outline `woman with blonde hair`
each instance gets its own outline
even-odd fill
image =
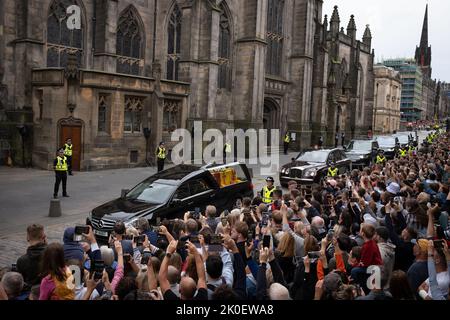
[[[295,270],[295,266],[293,262],[293,259],[295,255],[295,239],[291,234],[287,232],[283,232],[280,239],[278,246],[275,252],[275,256],[279,265],[283,271],[284,277],[286,282],[289,283],[293,280]]]

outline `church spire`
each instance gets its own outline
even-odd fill
[[[426,76],[431,77],[431,47],[428,43],[428,5],[426,5],[425,15],[424,18],[422,31],[420,43],[420,47],[416,47],[415,59],[417,63],[422,69],[422,71]]]
[[[424,18],[422,32],[421,36],[420,47],[426,48],[427,46],[428,48],[428,4],[427,4]]]

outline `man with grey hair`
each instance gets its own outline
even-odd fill
[[[7,296],[8,296],[8,300],[15,300],[19,297],[24,286],[24,281],[23,277],[20,273],[16,272],[6,272],[1,280],[1,284],[4,289]]]
[[[220,220],[221,219],[217,217],[217,210],[215,206],[211,205],[207,206],[205,211],[206,221],[207,225],[210,227],[213,232],[215,232],[218,224],[219,224]]]
[[[269,288],[269,296],[270,300],[282,300],[280,301],[287,300],[293,300],[290,298],[289,291],[285,286],[284,286],[278,283],[272,283],[270,287]]]
[[[141,217],[137,220],[136,225],[136,227],[140,234],[142,235],[146,235],[151,244],[155,246],[157,245],[158,238],[158,234],[151,229],[148,221],[146,217]]]
[[[176,268],[173,266],[169,265],[168,268],[167,277],[167,281],[168,279],[170,285],[170,289],[179,299],[181,295],[180,296],[179,288],[180,284],[179,283],[181,279],[180,271]]]

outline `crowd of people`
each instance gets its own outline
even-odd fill
[[[99,244],[90,226],[78,240],[75,227],[66,228],[62,243],[47,243],[44,226],[32,224],[27,229],[28,250],[12,268],[1,270],[0,299],[23,300],[312,300],[449,300],[450,230],[449,226],[450,184],[450,134],[441,133],[415,152],[386,162],[324,180],[321,185],[306,190],[291,180],[288,192],[277,191],[271,204],[264,203],[259,195],[253,199],[245,198],[231,211],[218,212],[214,206],[209,206],[199,215],[194,212],[186,212],[183,219],[165,220],[158,226],[151,226],[146,218],[141,218],[130,228],[119,220],[115,225],[108,244]]]

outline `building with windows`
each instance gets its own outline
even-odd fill
[[[399,72],[391,68],[381,65],[374,65],[375,79],[375,103],[373,119],[374,123],[374,134],[390,134],[400,129],[400,110],[402,87],[402,80]]]
[[[423,87],[422,89],[423,75],[421,69],[416,64],[414,59],[407,59],[392,59],[383,61],[383,65],[390,67],[399,72],[402,82],[401,104],[400,105],[401,122],[404,124],[426,119],[426,110],[422,102],[423,96]]]
[[[345,132],[348,138],[366,134],[372,125],[373,91],[373,56],[370,28],[366,28],[362,41],[356,40],[356,23],[352,15],[345,32],[341,26],[337,6],[329,22],[327,17],[322,19],[322,0],[101,0],[5,0],[0,2],[0,118],[8,118],[8,135],[14,149],[13,156],[16,163],[21,156],[15,125],[25,125],[29,130],[25,157],[38,167],[50,168],[56,150],[68,136],[74,141],[74,168],[87,170],[143,165],[147,159],[153,161],[155,148],[160,141],[167,141],[169,150],[174,143],[170,142],[171,133],[178,128],[192,129],[194,121],[202,120],[204,129],[216,128],[222,131],[229,128],[279,129],[281,137],[287,130],[298,136],[292,147],[297,149],[312,146],[322,134],[330,145],[336,132]]]

